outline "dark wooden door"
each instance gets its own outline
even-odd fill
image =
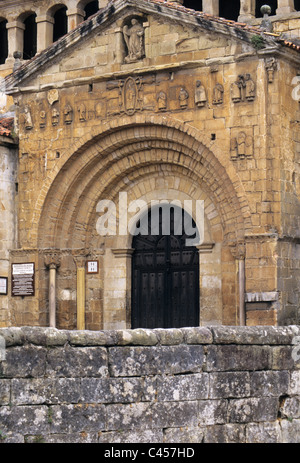
[[[134,237],[133,241],[132,278],[132,328],[175,328],[193,326],[199,326],[199,254],[196,247],[186,245],[187,236],[183,230],[174,230],[174,215],[171,208],[170,219],[170,230],[169,234],[163,234],[162,223],[162,215],[160,210],[159,223],[159,230],[155,236],[151,231],[151,210],[148,215],[148,234],[140,234]]]

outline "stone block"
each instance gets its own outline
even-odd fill
[[[106,431],[114,431],[128,429],[135,430],[156,428],[155,424],[152,426],[153,417],[150,403],[144,403],[140,402],[135,404],[125,404],[107,405],[106,410],[107,416]],[[161,426],[157,426],[158,428]]]
[[[150,429],[148,430],[135,430],[112,432],[100,432],[98,438],[98,442],[103,444],[106,443],[119,443],[123,444],[142,443],[148,443],[152,444],[157,443],[164,443],[163,430]]]
[[[210,426],[218,424],[225,424],[227,421],[227,400],[199,400],[198,404],[199,426]]]
[[[294,347],[288,346],[279,346],[277,347],[272,347],[272,369],[277,370],[293,370],[295,367],[295,362],[292,356],[293,348]]]
[[[94,404],[69,404],[67,405],[54,405],[49,408],[49,419],[51,427],[51,433],[69,433],[69,434],[81,432],[97,432],[105,430],[105,420],[106,414],[104,405]]]
[[[230,345],[216,346],[207,346],[207,371],[250,370],[262,370],[270,368],[271,363],[270,348],[266,346],[248,346]]]
[[[248,372],[223,372],[221,373],[212,373],[209,375],[210,381],[209,397],[213,399],[222,398],[229,398],[250,397],[250,376]]]
[[[234,399],[229,401],[228,410],[228,415],[230,423],[245,423],[254,422],[273,421],[277,419],[278,409],[278,398],[247,398],[245,399]]]
[[[198,405],[197,401],[177,401],[175,402],[157,402],[153,404],[151,408],[152,416],[152,427],[165,428],[172,427],[197,426],[199,421],[198,416]]]
[[[278,397],[287,394],[289,388],[290,380],[289,371],[260,371],[256,372],[250,373],[250,380],[251,396],[258,397],[268,397],[273,396]]]
[[[11,406],[7,407],[5,406],[0,408],[0,416],[1,430],[3,433],[10,432],[20,434],[41,434],[49,432],[49,410],[47,406]]]
[[[282,420],[280,424],[281,425],[282,433],[282,443],[300,443],[300,422],[299,418],[294,420]]]
[[[109,348],[109,357],[110,371],[112,376],[137,376],[163,374],[177,374],[189,372],[201,372],[204,359],[204,352],[202,346],[191,346],[182,345],[178,346],[140,347],[117,347]]]
[[[44,376],[45,372],[46,364],[47,349],[39,346],[23,346],[21,347],[12,347],[6,350],[6,360],[0,363],[0,376],[7,378],[37,377]]]
[[[208,426],[205,431],[204,443],[245,443],[245,425],[239,424],[227,424],[221,425]]]
[[[164,429],[164,435],[163,440],[164,444],[170,443],[183,444],[198,443],[202,443],[204,436],[204,428],[196,427],[182,427],[178,428],[170,428]]]
[[[99,377],[103,377],[108,376],[107,355],[106,349],[101,347],[68,347],[62,349],[58,348],[50,349],[47,356],[47,363],[46,372],[47,376],[68,377],[88,377],[92,376]]]
[[[4,405],[8,405],[10,402],[10,380],[6,380],[0,379],[0,406]]]
[[[251,423],[246,425],[246,443],[264,444],[281,443],[281,431],[279,421],[274,422],[256,423]]]
[[[11,384],[11,403],[15,405],[32,405],[47,404],[70,403],[75,403],[79,401],[80,395],[80,379],[74,378],[35,378],[33,379],[12,379]]]
[[[157,377],[157,401],[180,401],[189,400],[189,401],[209,398],[208,397],[209,385],[209,375],[206,373],[202,373],[191,375],[161,376]]]
[[[86,403],[126,403],[155,400],[156,390],[155,385],[155,381],[150,378],[145,379],[143,378],[125,378],[127,379],[119,378],[114,379],[112,378],[82,378],[81,383],[81,402]]]
[[[284,399],[282,404],[280,408],[281,414],[283,418],[291,419],[300,418],[300,396],[297,396],[293,397],[288,397]]]

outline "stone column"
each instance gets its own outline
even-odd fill
[[[246,321],[245,298],[245,262],[246,248],[245,243],[240,242],[233,246],[231,251],[236,261],[238,273],[239,300],[239,322],[240,326],[246,326]]]
[[[52,44],[53,40],[53,31],[54,19],[47,15],[43,15],[45,16],[40,16],[36,18],[37,28],[37,53],[41,52],[42,51]]]
[[[219,0],[203,0],[203,6],[202,8],[204,13],[211,14],[209,15],[219,16]]]
[[[240,15],[238,19],[241,22],[246,22],[250,20],[255,18],[255,14],[256,2],[255,0],[241,0],[240,5]]]
[[[86,256],[79,255],[75,255],[74,260],[76,264],[77,270],[77,330],[85,330],[85,307],[86,285],[85,279],[86,273]]]
[[[74,9],[69,9],[67,10],[68,22],[68,32],[69,32],[75,28],[82,22],[84,21],[85,17],[85,11],[78,8],[72,8]]]
[[[7,60],[14,60],[14,52],[18,51],[22,53],[22,58],[23,56],[24,40],[24,34],[25,26],[22,22],[18,21],[14,21],[12,22],[8,22],[6,26],[6,27],[8,31],[8,56]]]
[[[294,0],[278,0],[278,7],[276,11],[276,14],[285,14],[290,13],[295,11],[294,4]]]
[[[50,254],[46,256],[45,260],[45,264],[48,269],[49,267],[49,326],[55,328],[56,328],[56,275],[57,269],[60,265],[60,261],[58,255],[54,253],[55,254]]]

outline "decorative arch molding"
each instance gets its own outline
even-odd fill
[[[150,166],[168,166],[169,169],[176,168],[186,169],[187,176],[195,176],[201,186],[211,197],[223,222],[226,241],[233,243],[242,240],[251,227],[250,212],[241,183],[234,168],[230,163],[228,154],[212,146],[211,140],[205,135],[188,124],[168,117],[137,115],[131,118],[125,117],[106,122],[94,127],[71,147],[65,151],[46,180],[37,200],[29,239],[31,244],[41,247],[57,246],[57,236],[62,236],[67,224],[71,229],[76,223],[79,229],[83,226],[78,220],[77,211],[85,208],[84,199],[88,198],[91,206],[85,212],[84,224],[90,226],[90,220],[98,200],[102,198],[109,199],[112,190],[117,190],[134,171],[141,179]],[[49,225],[48,217],[53,219]],[[101,176],[101,186],[98,185]]]

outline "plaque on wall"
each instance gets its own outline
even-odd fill
[[[97,261],[87,261],[87,274],[98,274],[99,272],[99,262]]]
[[[8,278],[6,277],[0,277],[0,295],[7,295],[8,293]]]
[[[12,296],[34,296],[35,292],[34,280],[35,272],[35,263],[23,263],[21,264],[12,264]]]

